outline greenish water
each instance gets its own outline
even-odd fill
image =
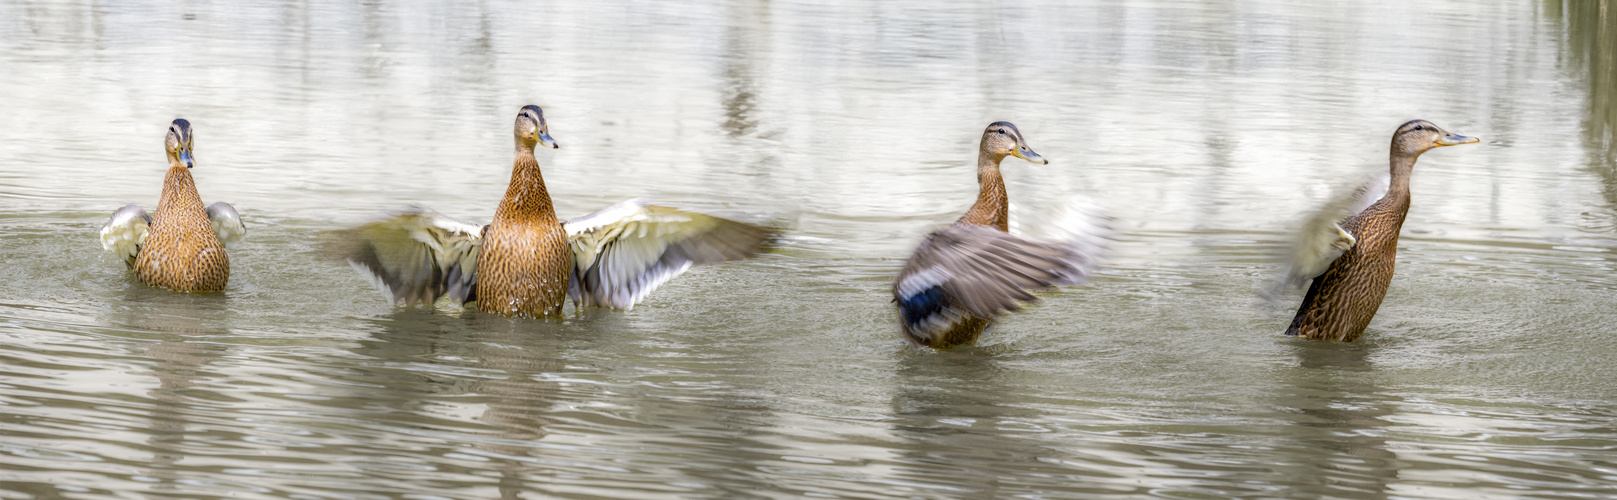
[[[1296,5],[1286,2],[945,2],[933,5],[751,2],[590,4],[513,2],[188,4],[0,1],[0,359],[0,498],[801,498],[1562,498],[1617,498],[1617,319],[1616,6],[1609,2]],[[318,236],[416,202],[479,224],[488,221],[509,177],[512,117],[524,103],[540,104],[562,149],[539,156],[561,216],[574,217],[636,195],[790,227],[778,248],[752,261],[692,270],[629,312],[585,311],[557,321],[509,320],[472,312],[396,310],[345,264],[317,259]],[[901,341],[888,290],[902,260],[925,231],[958,217],[975,196],[974,143],[987,122],[1012,120],[1050,165],[1006,164],[1007,188],[1018,207],[1085,194],[1117,218],[1115,240],[1099,278],[1000,322],[980,346],[939,355],[913,351]],[[1336,189],[1384,166],[1392,128],[1417,117],[1484,141],[1422,156],[1391,291],[1363,339],[1350,345],[1282,337],[1300,293],[1272,306],[1257,298],[1298,220]],[[224,294],[180,295],[144,288],[99,247],[94,231],[122,204],[155,205],[163,171],[162,134],[176,115],[192,121],[202,198],[234,203],[249,225],[248,239],[230,250],[234,276]]]

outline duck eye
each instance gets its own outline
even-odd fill
[[[1424,127],[1421,125],[1416,125],[1418,126],[1414,127],[1414,130],[1424,130]]]

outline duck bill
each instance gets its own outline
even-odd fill
[[[1012,154],[1017,157],[1032,163],[1043,164],[1049,164],[1048,160],[1044,158],[1026,146],[1021,146],[1012,151]]]
[[[1437,147],[1450,146],[1473,143],[1479,142],[1479,138],[1452,134],[1446,134],[1437,140],[1434,144]]]
[[[192,168],[194,165],[194,159],[189,151],[182,151],[177,154],[179,163],[183,165],[187,168]]]
[[[559,144],[547,133],[536,133],[536,139],[539,144],[554,149],[559,149]]]

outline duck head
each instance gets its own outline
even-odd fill
[[[192,153],[192,139],[190,123],[182,118],[177,118],[170,124],[165,141],[165,149],[171,166],[181,166],[191,168],[195,165]]]
[[[1033,151],[1025,142],[1016,126],[1008,122],[1000,121],[990,124],[984,131],[980,145],[980,154],[992,159],[995,163],[1007,156],[1014,156],[1033,163],[1048,164],[1048,160]]]
[[[536,145],[543,145],[555,149],[559,149],[559,144],[549,135],[547,126],[540,107],[533,105],[527,105],[521,109],[515,123],[514,132],[519,151],[526,151],[531,153]]]
[[[1408,122],[1400,126],[1395,133],[1392,140],[1391,148],[1393,156],[1417,157],[1424,152],[1438,147],[1451,146],[1478,142],[1479,138],[1458,135],[1449,132],[1428,121],[1416,119]]]

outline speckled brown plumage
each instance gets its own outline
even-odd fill
[[[167,139],[170,167],[167,172],[162,193],[133,266],[138,277],[148,285],[180,291],[219,291],[224,289],[229,280],[229,259],[212,225],[189,171],[191,140],[188,121],[176,120]]]
[[[980,158],[978,168],[979,196],[973,205],[955,224],[970,224],[993,227],[1003,231],[1008,231],[1008,197],[1005,185],[999,169],[999,160],[992,158]]]
[[[480,310],[504,315],[533,317],[559,314],[566,299],[573,263],[566,230],[557,218],[533,151],[541,136],[548,140],[548,133],[539,107],[529,106],[524,108],[516,123],[516,152],[511,181],[491,223],[485,230],[479,255],[475,296]]]
[[[1361,335],[1379,309],[1394,274],[1399,234],[1411,203],[1410,182],[1413,166],[1420,155],[1432,148],[1477,142],[1475,138],[1453,135],[1424,120],[1413,120],[1400,126],[1393,136],[1389,163],[1391,178],[1385,195],[1367,208],[1341,222],[1340,227],[1356,239],[1356,243],[1333,262],[1322,275],[1315,277],[1286,334],[1319,340],[1353,341]]]
[[[947,350],[957,347],[975,344],[992,321],[990,318],[985,318],[970,316],[957,323],[956,327],[950,329],[940,336],[936,336],[930,339],[920,339],[913,335],[909,335],[911,342],[940,350]]]
[[[1312,339],[1352,341],[1362,333],[1379,308],[1393,276],[1399,234],[1409,206],[1409,195],[1406,182],[1404,191],[1396,200],[1392,193],[1359,214],[1343,222],[1342,228],[1357,238],[1357,243],[1334,262],[1325,273],[1314,279],[1287,333]]]
[[[566,298],[572,267],[572,254],[565,229],[556,217],[551,200],[540,176],[539,166],[531,151],[527,155],[519,154],[514,167],[512,181],[496,212],[493,222],[486,229],[479,258],[476,294],[479,309],[486,312],[528,317],[560,314]]]

